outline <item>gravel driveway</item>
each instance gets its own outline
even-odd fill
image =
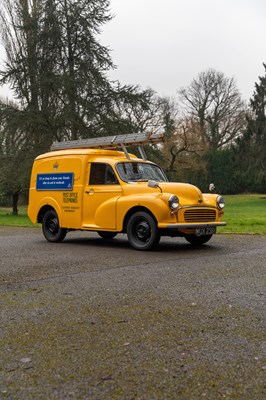
[[[266,319],[265,311],[266,255],[266,236],[232,235],[217,234],[204,246],[194,248],[182,239],[164,238],[155,252],[139,252],[132,249],[123,234],[110,241],[101,240],[96,234],[78,232],[69,234],[62,244],[50,244],[43,239],[40,229],[6,228],[0,227],[0,307],[1,314],[0,337],[0,398],[21,400],[86,399],[90,400],[113,399],[131,400],[170,399],[226,399],[261,400],[266,398]]]

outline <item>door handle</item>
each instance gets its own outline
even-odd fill
[[[94,192],[94,190],[92,189],[88,189],[90,190],[86,190],[85,193],[88,194],[92,195]]]

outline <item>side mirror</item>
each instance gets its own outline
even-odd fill
[[[159,187],[159,182],[158,182],[154,180],[148,180],[148,187],[155,188],[159,188],[162,194],[162,190],[160,186]]]
[[[211,192],[215,189],[215,185],[212,183],[210,183],[209,188],[210,193]]]
[[[153,180],[148,180],[148,187],[154,188],[158,188],[159,187],[159,183],[157,181]]]

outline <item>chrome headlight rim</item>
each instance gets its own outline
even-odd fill
[[[177,210],[177,209],[179,206],[179,198],[175,195],[170,195],[169,200],[168,198],[168,203],[169,207],[172,211]]]
[[[225,201],[223,197],[222,196],[218,196],[216,200],[217,206],[221,211],[225,206]]]

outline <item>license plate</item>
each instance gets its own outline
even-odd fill
[[[216,233],[216,227],[208,227],[204,228],[196,228],[196,236],[211,235]]]

